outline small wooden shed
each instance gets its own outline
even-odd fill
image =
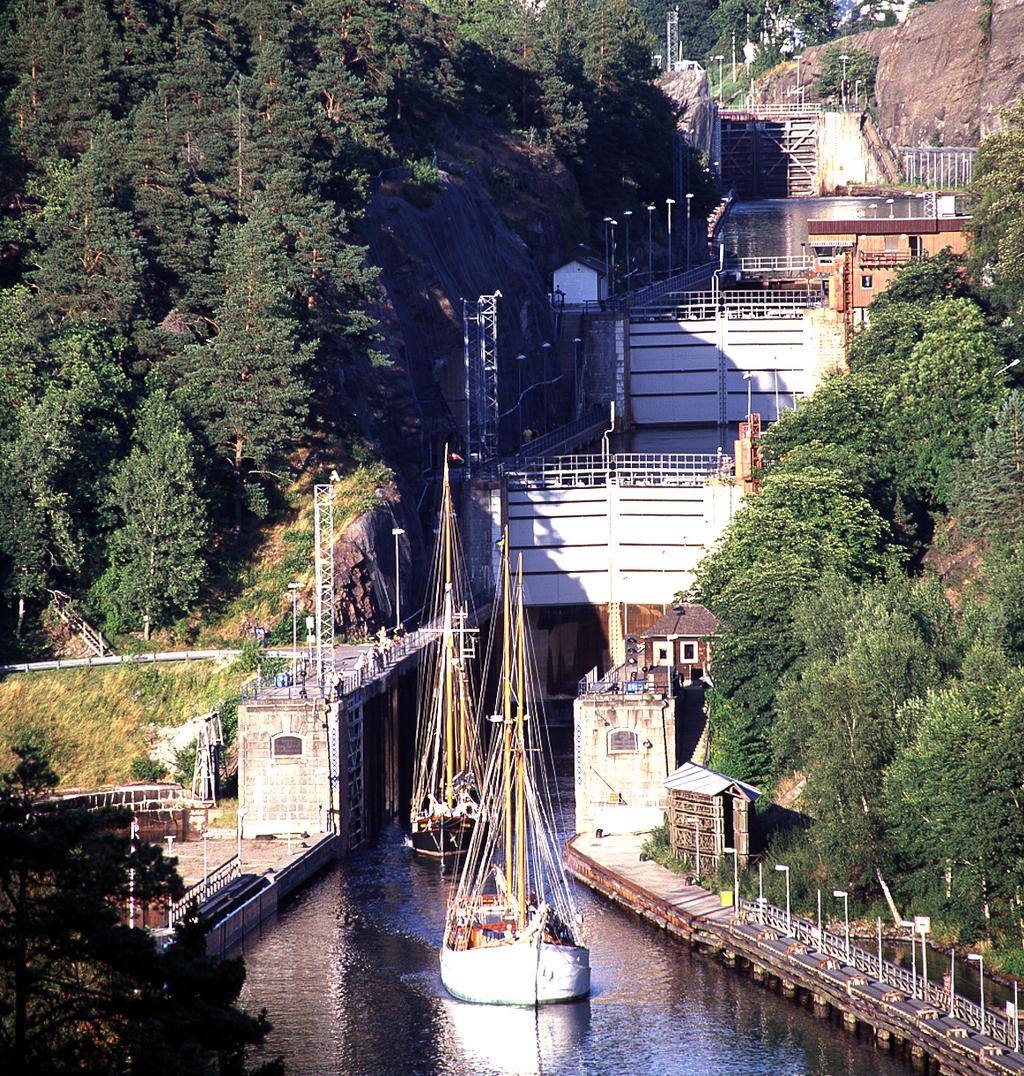
[[[753,786],[688,761],[662,782],[669,793],[667,812],[670,843],[674,855],[694,860],[699,846],[700,857],[707,860],[709,866],[716,866],[725,848],[736,848],[741,868],[748,862],[750,853],[750,830],[749,807],[762,793]]]
[[[593,254],[581,247],[577,251],[573,259],[555,270],[553,276],[553,294],[561,293],[565,305],[572,306],[604,300],[608,294],[608,283],[605,267]]]

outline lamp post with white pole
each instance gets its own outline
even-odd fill
[[[614,296],[616,280],[616,238],[615,229],[619,222],[613,218],[609,222],[611,238],[611,254],[610,261],[611,283],[611,292]]]
[[[719,54],[712,57],[712,61],[717,61],[719,66],[719,100],[720,104],[724,104],[724,95],[723,66],[724,56],[725,55]]]
[[[392,530],[392,534],[395,540],[395,630],[399,628],[401,623],[400,608],[400,572],[399,539],[405,532],[403,528],[395,526]]]
[[[842,898],[844,903],[844,923],[845,945],[845,957],[848,964],[850,960],[850,939],[849,928],[848,905],[848,891],[834,889],[833,896],[837,898]]]
[[[653,282],[653,214],[656,208],[655,204],[650,204],[646,206],[648,217],[648,283]]]
[[[689,270],[691,263],[691,232],[690,228],[691,212],[691,203],[694,196],[692,192],[687,192],[686,196],[686,269]]]
[[[609,215],[603,218],[604,228],[605,264],[605,276],[606,282],[610,282],[611,278],[610,268],[609,247],[609,231],[608,226],[612,219]]]
[[[630,236],[630,219],[632,215],[632,210],[624,210],[623,215],[625,222],[625,237],[626,271],[625,278],[626,286],[626,290],[630,291],[631,261]]]
[[[891,197],[886,199],[886,203],[889,207],[889,219],[894,219],[894,207],[895,199]]]
[[[788,865],[776,864],[774,868],[777,872],[783,872],[785,876],[786,898],[786,924],[787,934],[792,935],[792,930],[790,896],[790,869]]]
[[[668,256],[668,275],[671,276],[673,269],[672,234],[672,207],[675,203],[674,198],[666,198],[667,214],[667,234]]]
[[[980,992],[979,996],[980,1022],[979,1029],[984,1035],[985,1019],[984,986],[984,962],[982,954],[970,953],[966,955],[968,960],[979,964],[979,972]]]
[[[847,54],[843,54],[838,57],[841,61],[842,67],[841,100],[843,109],[845,110],[847,104],[846,87],[846,64],[849,57]]]
[[[293,581],[288,584],[288,589],[291,593],[292,603],[293,636],[291,678],[289,685],[289,698],[291,698],[292,683],[293,685],[297,678],[297,593],[302,585],[297,581]]]

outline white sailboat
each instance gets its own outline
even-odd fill
[[[468,626],[470,596],[452,501],[446,450],[437,540],[428,591],[427,622],[437,634],[437,644],[423,661],[413,788],[410,817],[412,848],[421,855],[442,859],[460,855],[467,849],[480,814],[479,791],[481,770],[475,725],[475,701],[469,660],[474,656],[475,631]]]
[[[583,944],[579,916],[562,862],[554,824],[539,696],[534,686],[523,608],[521,561],[513,603],[506,539],[502,562],[502,658],[499,696],[500,712],[493,717],[496,727],[481,796],[489,825],[477,827],[449,902],[440,960],[442,981],[450,994],[467,1001],[491,1004],[532,1005],[568,1001],[590,993],[589,951]]]

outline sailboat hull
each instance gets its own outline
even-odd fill
[[[415,823],[411,834],[412,848],[417,854],[434,858],[443,858],[463,855],[469,847],[476,821],[463,816],[440,819],[435,818]]]
[[[446,945],[441,948],[441,980],[450,994],[465,1001],[486,1004],[529,1006],[569,1001],[586,996],[590,990],[589,950],[579,946],[522,941],[456,951]]]

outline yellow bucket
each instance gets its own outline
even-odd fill
[[[729,907],[733,906],[733,893],[732,889],[720,890],[720,907]]]

